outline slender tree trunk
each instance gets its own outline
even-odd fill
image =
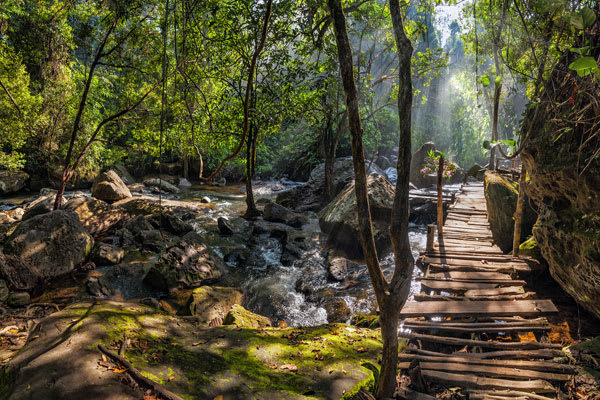
[[[342,134],[346,128],[348,114],[345,110],[334,135],[330,130],[326,136],[325,151],[325,196],[327,201],[332,200],[335,194],[335,189],[333,186],[333,178],[334,166],[336,155],[337,146]],[[332,130],[329,125],[327,129]]]
[[[498,141],[498,130],[499,108],[500,99],[502,84],[495,83],[494,97],[493,104],[492,127],[492,133],[491,138],[492,142]],[[496,164],[496,149],[493,145],[490,151],[489,170],[495,170]]]
[[[513,246],[513,256],[519,256],[519,250],[521,234],[522,220],[524,210],[525,200],[525,196],[526,174],[525,164],[522,164],[520,177],[519,184],[519,190],[517,203],[516,210],[514,216],[515,225],[514,223]]]
[[[254,139],[254,135],[256,134],[254,124],[251,124],[247,135],[246,158],[246,203],[247,207],[245,215],[245,219],[252,219],[256,218],[260,214],[256,207],[253,194],[252,181],[252,143]]]
[[[189,155],[186,149],[186,154],[184,155],[183,164],[183,171],[184,177],[185,179],[189,179]]]
[[[411,149],[411,118],[412,96],[411,69],[412,46],[404,31],[398,0],[390,0],[390,8],[399,57],[399,90],[398,94],[399,128],[399,154],[397,167],[398,177],[391,219],[390,234],[395,260],[395,267],[391,282],[387,282],[381,270],[374,241],[368,197],[365,161],[357,89],[354,81],[352,52],[348,38],[345,20],[340,0],[327,0],[332,17],[338,51],[340,70],[344,88],[350,130],[355,181],[355,193],[357,204],[360,240],[367,267],[381,312],[380,317],[383,343],[382,362],[377,392],[378,399],[393,397],[396,386],[398,347],[397,329],[400,312],[408,296],[414,263],[408,239],[408,219],[409,215],[408,196]]]
[[[246,89],[244,103],[244,118],[242,132],[242,136],[236,149],[224,159],[221,162],[217,167],[205,180],[211,181],[216,177],[226,163],[238,155],[241,151],[246,141],[249,128],[249,119],[251,94],[252,94],[256,66],[259,57],[264,47],[267,38],[269,22],[271,16],[272,6],[272,0],[267,0],[266,6],[265,17],[263,24],[261,36],[258,46],[252,56],[246,85]]]
[[[437,182],[437,223],[438,235],[442,236],[443,230],[443,181],[444,161],[444,157],[440,154],[438,169]]]

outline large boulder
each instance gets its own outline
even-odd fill
[[[123,208],[111,205],[104,201],[91,197],[83,196],[73,198],[66,203],[63,208],[67,210],[71,210],[76,213],[87,231],[95,237],[104,236],[110,232],[120,228],[130,217],[126,210]]]
[[[234,304],[223,320],[223,325],[232,325],[241,328],[247,328],[254,329],[270,327],[272,326],[270,319],[264,316],[250,312],[238,304]]]
[[[193,290],[189,300],[188,307],[191,315],[196,316],[201,324],[207,324],[216,319],[221,319],[221,322],[234,304],[242,304],[243,294],[239,290],[229,287],[203,286]]]
[[[54,203],[56,198],[56,193],[51,193],[49,194],[43,195],[37,198],[27,205],[27,206],[22,217],[22,221],[29,219],[38,215],[44,214],[52,211],[54,207]],[[64,205],[64,196],[62,200]]]
[[[354,179],[354,173],[352,157],[345,157],[341,158],[337,158],[334,162],[334,165],[332,177],[333,180],[334,194],[338,193],[349,183]],[[321,192],[324,190],[325,176],[325,171],[324,162],[313,169],[310,174],[310,177],[307,183],[310,187],[317,191]],[[369,167],[368,173],[375,173],[385,176],[385,172],[375,164],[367,160],[365,163],[367,168]]]
[[[28,261],[18,256],[5,254],[0,251],[0,278],[4,280],[12,290],[25,291],[38,295],[43,287],[44,281],[42,276],[35,266],[34,266]]]
[[[298,214],[287,208],[281,205],[276,203],[268,202],[264,208],[264,220],[271,222],[278,222],[282,223],[298,228],[307,223],[308,223],[308,219],[302,215]]]
[[[486,203],[488,214],[488,218],[494,241],[505,253],[512,252],[514,227],[514,212],[515,214],[518,195],[518,184],[495,172],[490,171],[486,171],[484,179],[484,184]],[[525,241],[530,234],[536,218],[535,212],[531,208],[526,200],[522,222],[521,237],[521,241]]]
[[[178,244],[169,248],[167,251],[152,268],[145,277],[144,282],[156,288],[164,290],[182,287],[193,288],[212,283],[219,279],[226,272],[227,268],[223,260],[205,243],[198,243],[191,245],[183,241]]]
[[[436,151],[436,145],[432,142],[426,142],[412,155],[410,169],[410,182],[417,186],[419,188],[428,187],[436,184],[437,180],[437,176],[424,176],[421,171],[426,164],[425,160],[428,155],[429,151]]]
[[[44,277],[52,277],[71,272],[78,264],[82,263],[93,248],[94,241],[92,237],[85,229],[74,212],[63,210],[58,210],[36,216],[19,224],[17,228],[6,241],[4,249],[6,253],[20,256],[31,261]]]
[[[123,181],[116,172],[110,170],[99,175],[94,181],[92,188],[92,197],[109,202],[113,202],[132,197],[131,193]]]
[[[28,174],[22,171],[14,171],[0,170],[0,195],[4,195],[16,192],[24,188],[26,183],[29,178]]]
[[[329,234],[329,240],[331,244],[345,252],[350,257],[360,258],[362,254],[359,238],[359,226],[354,184],[353,182],[341,192],[318,214],[320,227],[325,232]],[[385,177],[377,174],[370,174],[367,178],[367,185],[369,196],[370,209],[373,223],[373,231],[376,245],[379,251],[385,250],[390,244],[388,231],[393,203],[395,188]]]
[[[123,165],[117,164],[115,164],[110,167],[121,179],[126,185],[131,185],[136,183],[135,179]]]

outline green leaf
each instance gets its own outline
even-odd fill
[[[500,86],[502,83],[502,78],[501,76],[497,76],[495,79],[495,84],[496,86]]]
[[[580,9],[580,14],[582,18],[583,26],[584,29],[591,26],[595,21],[596,20],[596,16],[594,12],[594,11],[587,7],[584,7],[581,11]]]
[[[598,68],[598,65],[596,61],[593,57],[580,57],[569,65],[569,68],[576,71],[592,69]]]
[[[487,150],[490,150],[491,148],[491,144],[489,140],[484,140],[482,144],[482,147]]]
[[[490,85],[491,81],[488,75],[481,76],[478,80],[479,83],[486,87]]]
[[[575,14],[571,15],[569,20],[570,20],[571,25],[573,25],[576,29],[580,30],[584,29],[583,21],[583,17],[579,14]]]
[[[591,46],[584,46],[586,47],[576,48],[570,48],[570,52],[571,51],[580,55],[582,55],[588,51],[590,47]]]

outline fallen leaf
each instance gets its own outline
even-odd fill
[[[7,332],[12,333],[17,333],[20,331],[16,329],[12,329]]]
[[[357,350],[357,352],[361,353],[369,351],[368,350],[368,348],[362,347],[358,347]]]
[[[125,368],[123,369],[113,368],[113,372],[119,374],[123,373],[124,372],[128,370]]]
[[[169,382],[175,379],[175,377],[173,376],[169,376],[168,381]]]
[[[218,395],[212,400],[223,400],[223,395]]]
[[[279,367],[281,369],[286,369],[292,372],[296,372],[298,369],[298,367],[294,364],[290,363],[288,364],[284,364]]]
[[[200,340],[196,342],[192,343],[192,346],[197,346],[202,344],[206,344],[208,341],[204,339]]]
[[[101,358],[103,362],[107,362],[108,361],[106,356],[103,354],[101,354]]]

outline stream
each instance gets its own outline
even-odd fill
[[[336,307],[340,308],[339,298],[347,305],[345,316],[360,313],[375,313],[376,303],[366,266],[359,264],[349,266],[347,279],[343,282],[336,282],[328,279],[325,239],[321,233],[316,213],[308,213],[309,223],[301,230],[315,236],[318,244],[304,253],[301,258],[288,265],[282,265],[281,260],[284,249],[280,240],[266,234],[252,235],[252,224],[240,217],[246,208],[242,185],[229,185],[224,187],[192,186],[176,195],[166,194],[162,197],[200,204],[202,197],[210,197],[210,203],[203,214],[190,221],[196,232],[204,236],[208,243],[230,268],[230,272],[219,285],[241,287],[245,295],[243,305],[251,311],[270,317],[275,322],[284,321],[291,326],[313,326],[327,323],[327,312],[324,305],[325,301],[337,301]],[[134,254],[127,256],[121,265],[96,268],[88,273],[88,277],[106,277],[115,289],[115,293],[105,297],[117,300],[141,299],[147,297],[164,298],[167,294],[151,288],[141,282],[148,265],[156,260],[156,255]],[[269,181],[256,183],[255,196],[258,205],[268,199],[273,201],[278,193],[300,184],[288,181]],[[410,224],[409,238],[415,260],[426,245],[426,226]],[[84,286],[74,287],[59,283],[52,289],[52,293],[78,292],[70,301],[89,296]],[[237,233],[231,236],[224,236],[219,233],[217,222],[218,217],[226,217]],[[382,269],[388,278],[392,273],[394,266],[392,251],[380,256]],[[3,199],[1,208],[10,209],[35,196],[23,196],[18,198]],[[413,278],[410,296],[419,291],[421,285]],[[143,195],[158,196],[147,190]],[[65,197],[72,197],[74,192],[66,192]],[[414,277],[421,274],[415,266]]]

